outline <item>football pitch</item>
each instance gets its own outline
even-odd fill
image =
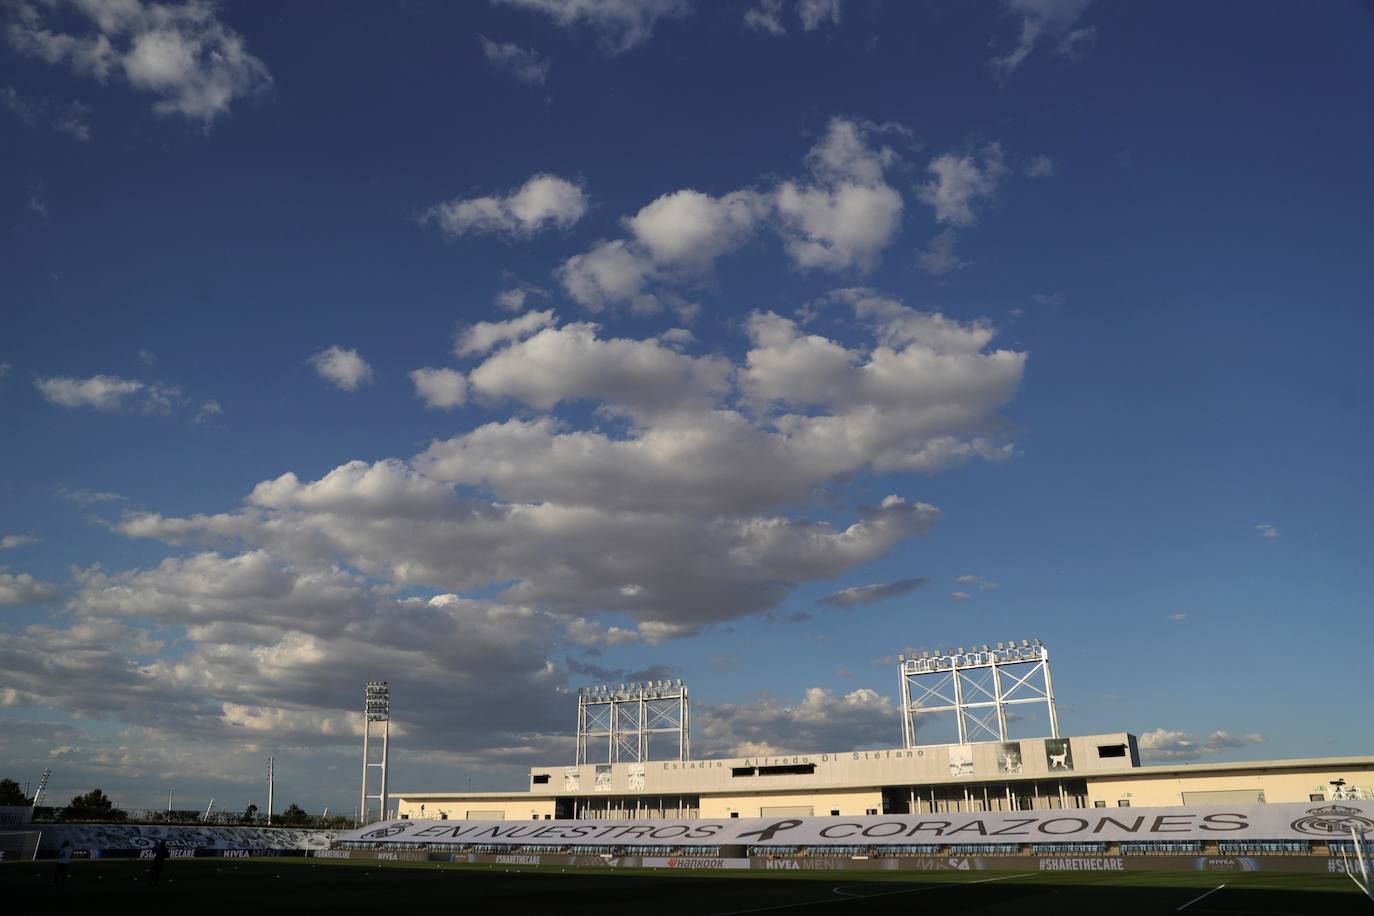
[[[1137,914],[1255,914],[1259,916],[1325,916],[1329,914],[1374,914],[1374,905],[1344,875],[1175,873],[1143,872],[1133,874],[992,872],[764,874],[430,864],[285,859],[168,861],[159,888],[146,885],[146,861],[73,861],[65,888],[51,888],[52,862],[10,863],[0,866],[0,880],[9,912],[397,912],[604,914],[619,909],[647,916],[682,914],[874,914],[924,912],[1044,914],[1088,913]]]

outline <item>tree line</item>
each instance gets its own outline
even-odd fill
[[[266,816],[256,804],[249,804],[243,812],[215,811],[207,822],[203,812],[194,809],[139,811],[131,812],[118,807],[99,787],[75,797],[65,806],[39,806],[34,809],[34,821],[43,822],[158,823],[181,824],[261,825],[266,824]],[[338,829],[350,826],[349,818],[336,816],[327,819],[310,814],[293,802],[282,811],[272,815],[272,826],[327,827]],[[0,782],[0,806],[29,807],[32,802],[15,779],[3,778]]]

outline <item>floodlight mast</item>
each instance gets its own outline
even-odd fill
[[[1009,739],[1007,707],[1025,704],[1045,704],[1052,739],[1060,737],[1048,652],[1039,639],[1032,641],[1021,639],[1019,647],[1015,640],[992,647],[974,644],[967,652],[961,645],[957,650],[914,653],[898,656],[902,704],[903,739],[905,748],[916,748],[919,718],[938,713],[954,713],[958,745],[981,741],[1005,741]]]
[[[389,744],[389,682],[368,681],[365,685],[364,731],[362,785],[359,812],[359,826],[369,823],[368,803],[370,799],[378,799],[378,819],[386,819],[388,795],[387,771]],[[370,760],[370,735],[374,723],[380,723],[381,737],[381,758],[376,761]],[[378,790],[374,793],[369,793],[370,769],[378,770]]]
[[[607,762],[643,762],[649,759],[651,738],[657,734],[675,735],[677,739],[677,761],[690,759],[690,711],[687,687],[678,679],[582,688],[578,693],[578,722],[576,752],[576,763],[580,765],[592,762],[592,749],[605,741]]]

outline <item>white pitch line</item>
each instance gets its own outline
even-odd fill
[[[716,913],[711,916],[740,916],[744,914],[800,908],[828,904],[852,902],[856,900],[953,888],[1031,876],[1037,873],[1021,873],[963,882],[956,882],[862,895],[844,895],[837,899],[813,901],[804,901]],[[840,885],[839,887],[847,887],[855,885]],[[838,893],[837,889],[832,889],[832,893]]]
[[[1176,912],[1182,911],[1192,905],[1204,899],[1214,893],[1224,888],[1226,885],[1222,884],[1189,901],[1176,909]]]

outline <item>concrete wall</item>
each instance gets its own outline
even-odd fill
[[[1374,764],[1301,767],[1277,767],[1270,769],[1238,769],[1234,771],[1203,771],[1190,773],[1176,769],[1166,774],[1152,774],[1149,767],[1142,768],[1139,775],[1090,778],[1088,785],[1090,802],[1104,801],[1108,807],[1117,806],[1119,801],[1129,801],[1132,806],[1167,806],[1184,804],[1183,793],[1248,790],[1263,791],[1265,803],[1308,802],[1311,795],[1323,794],[1327,800],[1331,800],[1330,780],[1345,779],[1348,787],[1363,787],[1369,791],[1365,797],[1374,798]]]
[[[765,807],[812,807],[814,816],[829,816],[834,809],[844,816],[860,816],[871,810],[882,813],[882,792],[877,789],[852,790],[736,793],[701,797],[701,818],[727,818],[735,814],[742,818],[766,816],[760,810]]]
[[[523,793],[500,794],[474,793],[470,795],[454,793],[436,793],[395,796],[399,818],[456,820],[467,819],[471,811],[475,819],[526,820],[551,818],[554,813],[554,799],[534,797]],[[489,812],[501,811],[501,817],[493,818]],[[476,812],[488,812],[480,816]]]

